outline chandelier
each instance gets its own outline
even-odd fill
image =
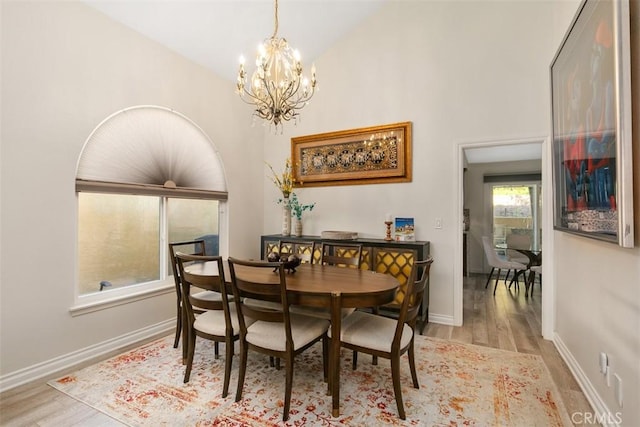
[[[275,28],[272,36],[259,45],[256,61],[256,68],[252,75],[249,83],[247,83],[247,74],[244,68],[244,58],[240,57],[240,65],[237,80],[237,92],[244,102],[255,105],[254,115],[272,123],[276,128],[284,122],[298,117],[300,109],[306,105],[314,93],[316,85],[315,66],[311,68],[311,82],[302,73],[303,69],[298,51],[291,48],[285,39],[276,37],[278,29],[278,0],[275,0]]]

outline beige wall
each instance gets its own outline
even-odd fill
[[[635,249],[623,249],[614,245],[556,232],[554,251],[556,255],[555,270],[557,309],[557,334],[567,348],[606,406],[613,412],[621,411],[623,415],[623,425],[640,425],[640,363],[640,241],[639,237],[640,221],[640,211],[637,206],[640,195],[639,174],[640,130],[640,41],[640,1],[631,0],[632,43],[633,143],[635,154]],[[620,409],[615,401],[613,387],[607,386],[605,377],[598,372],[598,356],[600,352],[608,353],[612,375],[616,373],[622,378],[624,387],[624,407]]]
[[[258,256],[257,236],[261,233],[262,193],[247,190],[262,186],[262,129],[245,126],[248,120],[229,83],[218,78],[208,71],[148,40],[79,2],[2,2],[2,110],[1,183],[2,207],[0,339],[0,368],[3,375],[104,343],[172,319],[175,315],[175,298],[173,293],[76,317],[68,314],[74,300],[77,203],[74,188],[76,164],[86,138],[103,119],[120,109],[134,105],[151,104],[172,108],[190,118],[206,132],[220,151],[229,184],[230,252],[239,256]]]
[[[379,185],[308,188],[300,191],[302,201],[318,203],[313,212],[305,217],[305,231],[312,235],[324,230],[354,230],[365,236],[383,237],[385,213],[415,217],[417,238],[431,241],[435,263],[431,271],[431,320],[452,324],[454,316],[454,268],[461,223],[457,224],[457,146],[464,142],[540,138],[549,135],[549,63],[577,8],[578,1],[458,2],[390,2],[316,61],[321,89],[304,111],[297,127],[287,124],[282,135],[247,126],[248,109],[237,100],[226,82],[78,3],[2,3],[2,192],[1,375],[9,373],[100,343],[173,317],[173,297],[169,295],[71,319],[67,310],[73,300],[75,233],[75,195],[73,189],[75,162],[86,136],[108,114],[134,104],[157,104],[172,107],[190,117],[206,131],[221,151],[230,185],[231,254],[257,257],[259,234],[280,232],[280,218],[276,190],[266,178],[263,159],[278,167],[289,154],[289,137],[410,120],[413,124],[414,177],[412,183]],[[624,425],[639,423],[640,370],[640,244],[631,250],[554,231],[551,239],[554,262],[551,280],[556,283],[556,337],[588,393],[616,412],[612,391],[597,372],[597,355],[601,350],[610,354],[612,369],[622,376],[625,386]],[[634,70],[638,67],[638,0],[634,0]],[[32,262],[19,256],[34,251],[45,256],[34,269]],[[635,101],[635,151],[638,159],[638,96]],[[639,214],[639,179],[636,173],[636,219]],[[443,229],[434,229],[435,218],[443,219]],[[264,138],[264,148],[254,148]]]

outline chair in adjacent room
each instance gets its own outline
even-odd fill
[[[236,312],[237,306],[230,307],[227,295],[230,291],[227,287],[222,259],[220,256],[207,256],[189,255],[177,252],[176,258],[181,279],[182,302],[188,333],[183,339],[187,341],[187,360],[184,378],[185,384],[189,381],[192,368],[196,342],[196,336],[214,341],[216,344],[221,342],[225,344],[225,366],[222,398],[226,397],[228,393],[234,348],[234,344],[239,338],[240,329]],[[221,298],[216,301],[197,299],[190,292],[192,287],[196,287],[204,290],[216,292]],[[212,273],[201,271],[206,263],[216,263],[217,267]],[[195,307],[205,311],[197,316],[195,314]],[[204,263],[197,266],[193,263]],[[198,272],[192,271],[197,268]]]
[[[174,348],[177,348],[180,338],[184,331],[183,323],[184,315],[182,308],[182,297],[180,276],[175,254],[179,251],[186,254],[202,256],[206,255],[205,239],[199,239],[197,240],[173,242],[169,244],[169,252],[176,293],[177,308],[176,313],[176,329],[174,341]],[[191,296],[194,301],[198,300],[209,301],[221,301],[220,294],[216,292],[204,291],[200,291]],[[186,360],[187,354],[187,346],[183,338],[183,359]],[[199,305],[194,306],[194,313],[201,313],[205,310],[199,308]],[[217,358],[220,351],[216,342],[215,349],[215,354]]]
[[[529,276],[527,280],[525,296],[532,295],[533,293],[533,288],[535,281],[535,277],[537,273],[539,277],[540,288],[542,285],[542,265],[536,265],[534,266],[530,266],[529,270],[530,270]]]
[[[525,234],[509,233],[506,237],[506,256],[508,261],[514,261],[526,265],[530,263],[529,257],[518,251],[518,249],[526,250],[530,250],[532,243],[530,234]],[[523,271],[519,271],[515,270],[512,282],[515,280],[517,282],[516,278],[519,274],[523,274]],[[505,276],[505,283],[506,283],[510,270],[508,270]]]
[[[289,418],[295,356],[301,353],[317,342],[322,341],[324,380],[328,378],[327,354],[328,350],[327,331],[331,323],[327,320],[290,313],[286,285],[286,276],[283,263],[241,260],[230,257],[228,261],[231,275],[231,286],[236,303],[238,320],[240,327],[240,364],[236,397],[236,402],[241,400],[247,366],[248,350],[256,351],[285,361],[286,369],[285,395],[283,413],[283,422]],[[259,306],[240,304],[241,298],[250,298],[280,303],[281,309],[277,310]],[[247,319],[255,320],[255,323],[248,323]]]
[[[419,389],[419,384],[415,365],[414,344],[414,337],[416,333],[416,323],[428,278],[433,258],[429,258],[415,262],[407,286],[407,290],[397,318],[391,318],[361,311],[355,311],[342,321],[341,334],[341,346],[353,350],[353,369],[357,369],[357,352],[362,352],[370,354],[375,357],[390,359],[392,379],[399,417],[404,420],[406,416],[403,403],[400,380],[400,356],[407,352],[414,389]]]
[[[509,261],[505,259],[501,259],[497,254],[493,246],[491,238],[487,236],[483,236],[482,239],[483,247],[488,263],[492,268],[485,286],[486,289],[496,268],[497,272],[493,294],[495,295],[500,275],[500,271],[503,269],[508,270],[512,269],[517,271],[519,270],[527,270],[527,265],[519,262]],[[517,274],[516,276],[516,282],[517,280]]]

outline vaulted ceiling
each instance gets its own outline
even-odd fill
[[[256,54],[258,44],[274,33],[274,0],[181,0],[159,1],[123,0],[88,0],[84,2],[112,18],[213,71],[222,77],[232,81],[236,80],[240,55],[244,55],[247,64],[252,64]],[[333,44],[370,15],[378,10],[387,0],[279,0],[278,12],[279,20],[278,36],[286,38],[292,48],[299,49],[306,74],[314,60]],[[321,80],[321,69],[317,75]]]

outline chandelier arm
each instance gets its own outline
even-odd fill
[[[277,93],[277,87],[275,91],[276,92],[275,97],[267,81],[263,81],[263,84],[266,90],[266,92],[271,102],[270,103],[271,109],[274,110],[276,106],[278,100]],[[273,85],[274,83],[273,81],[269,82]]]
[[[258,101],[256,104],[258,108],[256,110],[262,118],[269,120],[273,120],[276,116],[276,111],[279,107],[276,102],[278,98],[273,93],[268,83],[263,78],[263,85],[268,99],[263,98],[253,97]],[[266,113],[262,111],[266,109]]]
[[[292,104],[292,108],[299,109],[301,109],[311,98],[314,92],[313,88],[308,95],[309,96],[299,98]]]
[[[278,0],[275,0],[275,13],[274,11],[275,18],[275,22],[274,31],[272,37],[273,38],[275,38],[277,33],[279,24],[278,17]]]
[[[299,82],[296,80],[297,81],[293,81],[289,82],[289,83],[285,89],[282,94],[282,99],[285,100],[291,100],[295,101],[292,97],[297,93],[299,86]],[[295,90],[294,87],[294,83],[295,85]]]
[[[251,102],[251,101],[244,98],[240,98],[246,103],[255,106],[257,105],[259,107],[254,110],[254,114],[259,116],[261,118],[269,121],[273,120],[274,115],[270,109],[264,107],[264,102],[259,98],[249,92],[245,90],[245,93],[255,102]]]
[[[310,92],[305,97],[304,92],[295,99],[293,99],[295,106],[305,102],[309,100],[313,94],[315,90],[315,85],[313,82],[310,86]],[[293,98],[294,95],[299,92],[300,87],[301,83],[301,75],[291,84],[295,83],[295,90],[292,85],[288,86],[292,89],[287,92],[290,94],[287,98]]]
[[[258,96],[252,91],[247,90],[246,85],[245,83],[242,87],[242,92],[249,96],[250,98],[260,104],[264,103],[264,100]],[[267,83],[264,79],[261,79],[268,95],[269,95],[269,97],[273,102],[273,97]],[[253,103],[248,101],[241,97],[246,103]]]

